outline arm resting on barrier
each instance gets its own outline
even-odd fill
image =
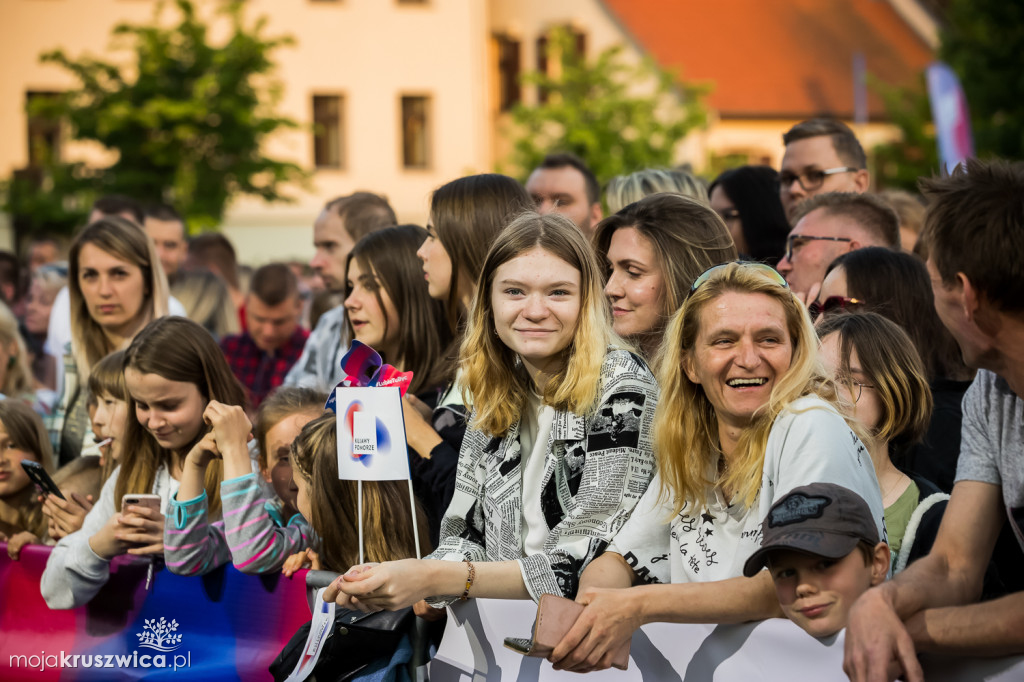
[[[915,653],[915,644],[904,623],[912,621],[924,644],[931,643],[963,652],[972,651],[970,644],[978,640],[956,614],[963,612],[967,618],[970,610],[958,607],[976,601],[980,596],[984,571],[1003,522],[1002,496],[998,485],[973,481],[961,481],[956,484],[931,553],[912,564],[892,580],[868,591],[852,607],[846,636],[844,668],[853,681],[882,679],[891,662],[898,662],[910,682],[923,679]],[[998,629],[1010,625],[1007,621],[993,620],[988,626]],[[920,614],[927,609],[941,609],[934,614]],[[988,615],[990,603],[982,607]],[[1000,611],[1004,619],[1008,612]]]
[[[767,570],[752,578],[735,578],[716,582],[643,585],[625,589],[609,589],[590,586],[581,591],[576,601],[587,604],[587,608],[549,658],[556,668],[582,672],[610,668],[612,653],[642,625],[655,622],[696,623],[736,623],[782,616],[773,583]],[[616,576],[620,570],[610,569],[607,565],[602,568],[606,576]],[[620,556],[621,567],[628,568]]]
[[[966,606],[929,609],[914,615],[905,623],[918,651],[954,655],[992,657],[1024,654],[1024,593],[1015,593],[992,601]]]
[[[340,606],[368,611],[401,609],[433,595],[461,595],[466,587],[469,566],[466,562],[407,559],[354,568],[333,582],[324,595],[326,601],[335,600]],[[475,574],[469,596],[504,599],[526,599],[530,598],[521,574],[519,563],[515,561],[474,562]]]

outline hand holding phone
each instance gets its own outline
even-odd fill
[[[22,468],[37,488],[43,495],[52,494],[63,500],[66,499],[43,466],[37,462],[26,459],[22,459],[21,464]]]
[[[120,522],[120,528],[117,534],[118,539],[131,545],[126,553],[138,555],[163,553],[163,537],[165,518],[161,511],[162,501],[160,496],[152,494],[125,494],[122,499]]]

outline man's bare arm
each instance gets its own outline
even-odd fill
[[[853,681],[889,680],[890,664],[897,664],[910,682],[923,679],[915,654],[915,643],[905,624],[926,610],[961,606],[976,601],[980,596],[984,572],[1003,521],[1002,496],[998,486],[981,482],[965,481],[956,484],[931,553],[917,561],[894,579],[868,591],[853,605],[846,633],[844,669]],[[955,634],[948,631],[939,632],[932,630],[933,637],[949,642]]]
[[[918,651],[956,655],[990,657],[1006,656],[1024,653],[1024,593],[1016,593],[992,601],[964,606],[929,609],[917,614],[907,621],[907,627]]]

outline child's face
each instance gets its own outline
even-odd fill
[[[824,637],[837,633],[846,626],[850,609],[855,600],[870,587],[884,580],[888,567],[888,550],[881,559],[882,552],[876,546],[875,559],[866,567],[863,553],[857,547],[845,557],[837,560],[786,550],[778,550],[770,554],[768,563],[781,607],[787,617],[813,636]]]
[[[273,488],[279,499],[292,509],[296,509],[298,489],[293,478],[293,472],[290,460],[290,447],[292,442],[300,432],[303,426],[317,416],[313,414],[296,413],[285,417],[268,430],[266,436],[266,453],[267,467],[261,471],[264,478]]]
[[[121,452],[128,414],[128,407],[127,402],[108,395],[99,395],[97,399],[97,405],[95,414],[92,420],[94,433],[97,441],[101,441],[107,438],[112,438],[113,440],[106,450],[116,463],[120,460]]]
[[[297,487],[296,502],[296,506],[300,514],[308,521],[312,520],[310,499],[309,482],[298,470],[294,470],[294,481]]]
[[[174,451],[181,451],[197,438],[204,426],[203,413],[207,403],[196,385],[190,382],[172,381],[154,373],[142,373],[130,367],[124,372],[128,390],[135,402],[135,418],[151,434],[161,447]]]
[[[0,498],[6,498],[22,491],[26,486],[30,484],[30,480],[19,462],[23,459],[38,461],[32,453],[18,447],[19,444],[12,441],[4,425],[0,422]]]

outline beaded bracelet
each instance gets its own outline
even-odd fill
[[[460,598],[463,601],[467,600],[471,588],[475,578],[475,567],[472,562],[468,560],[464,560],[468,565],[468,573],[464,591]]]

